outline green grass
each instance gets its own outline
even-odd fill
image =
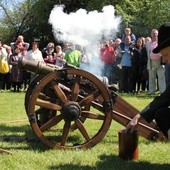
[[[81,170],[99,170],[97,169],[106,170],[125,170],[123,169],[130,170],[170,170],[170,143],[149,141],[143,138],[144,137],[139,137],[139,159],[135,161],[125,161],[118,157],[118,130],[124,128],[119,124],[113,121],[108,132],[102,141],[95,146],[91,149],[85,150],[55,150],[49,149],[43,144],[38,140],[33,140],[29,141],[25,140],[17,141],[5,141],[3,140],[5,136],[15,137],[19,139],[22,137],[34,137],[34,135],[27,119],[24,107],[24,93],[18,93],[4,92],[0,94],[0,148],[2,148],[13,152],[13,155],[5,154],[0,154],[0,170],[31,170],[40,169],[42,170],[47,169],[51,170],[53,169],[72,170],[76,169]],[[126,95],[122,95],[123,98],[140,110],[146,106],[153,98],[153,96],[148,96],[144,94],[134,96]]]

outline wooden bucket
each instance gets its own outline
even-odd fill
[[[138,133],[136,129],[134,132],[125,132],[125,130],[121,130],[118,132],[119,144],[119,156],[124,159],[127,160],[137,160],[138,158]]]

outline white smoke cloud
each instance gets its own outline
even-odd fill
[[[64,6],[62,5],[56,5],[51,12],[49,19],[49,22],[52,26],[54,35],[56,39],[65,42],[69,42],[81,45],[85,47],[86,48],[86,52],[91,54],[93,56],[90,60],[95,59],[96,62],[96,57],[98,57],[98,54],[100,46],[100,42],[104,33],[107,37],[111,38],[110,36],[112,33],[112,38],[114,37],[119,25],[120,21],[120,17],[115,17],[115,12],[114,7],[110,5],[108,6],[103,7],[102,12],[94,11],[87,12],[86,10],[82,9],[80,9],[75,12],[70,13],[68,14],[63,12]]]

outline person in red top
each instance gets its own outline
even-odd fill
[[[103,46],[100,51],[100,54],[101,60],[104,64],[102,72],[102,76],[106,76],[108,78],[109,84],[112,84],[112,78],[113,64],[115,60],[114,48],[107,43],[106,44],[104,41]]]
[[[50,54],[45,57],[47,58],[44,58],[45,63],[53,64],[54,65],[56,61],[56,57],[55,59],[54,56],[51,54]]]

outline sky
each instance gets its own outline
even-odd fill
[[[12,7],[11,2],[10,0],[1,0],[1,2],[6,3],[4,2],[8,2],[8,8],[10,8],[10,4]],[[21,3],[25,1],[26,0],[14,0],[16,4],[17,3]],[[0,17],[1,19],[3,15],[1,14],[3,14],[1,8],[0,9]]]

